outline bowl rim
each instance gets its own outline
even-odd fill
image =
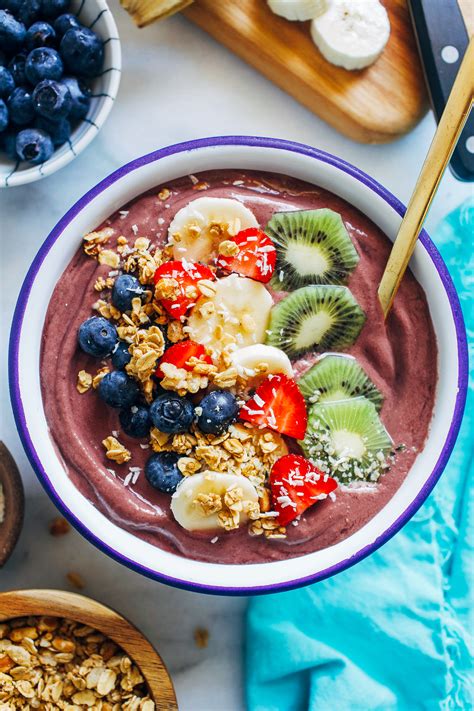
[[[181,153],[210,147],[239,146],[276,149],[301,154],[330,165],[344,172],[378,195],[402,217],[407,209],[394,195],[366,173],[344,160],[320,149],[289,140],[266,137],[228,135],[198,139],[174,144],[144,155],[125,164],[107,176],[78,200],[59,221],[42,244],[29,269],[22,285],[13,316],[9,344],[8,369],[11,403],[18,432],[29,461],[44,489],[57,507],[83,536],[100,550],[131,569],[159,582],[190,591],[222,595],[244,595],[265,594],[290,590],[320,581],[345,570],[374,552],[396,534],[421,506],[431,492],[445,468],[455,443],[461,425],[467,393],[468,373],[468,355],[466,331],[459,298],[448,270],[439,252],[425,230],[421,231],[419,238],[435,267],[449,301],[456,333],[458,361],[457,393],[452,417],[445,443],[429,477],[402,514],[375,540],[350,557],[313,574],[287,581],[258,586],[230,587],[191,582],[162,573],[138,563],[105,543],[83,523],[64,503],[56,492],[37,454],[30,437],[21,398],[19,380],[19,347],[23,318],[33,283],[44,259],[63,231],[87,204],[128,173],[166,157]]]
[[[106,71],[108,75],[104,94],[94,121],[81,120],[78,126],[85,122],[90,123],[85,131],[78,137],[76,142],[69,141],[69,149],[65,152],[61,152],[66,143],[55,149],[51,157],[46,161],[38,165],[33,165],[22,170],[17,170],[19,162],[10,161],[14,169],[0,179],[0,189],[12,188],[38,181],[51,175],[71,162],[90,145],[105,123],[114,105],[120,85],[122,62],[120,37],[114,16],[106,0],[95,0],[97,7],[97,14],[94,20],[86,27],[93,27],[100,18],[104,17],[104,23],[107,29],[107,35],[103,42],[111,43],[111,65]],[[85,0],[81,0],[77,14],[79,16],[85,6]]]

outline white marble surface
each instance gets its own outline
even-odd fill
[[[212,597],[174,590],[141,577],[110,560],[74,532],[61,539],[52,539],[46,528],[55,511],[34,476],[21,447],[10,410],[6,378],[6,336],[21,283],[34,254],[56,221],[85,191],[118,166],[139,155],[168,144],[197,137],[232,133],[282,137],[301,141],[338,154],[373,175],[405,202],[408,198],[435,128],[430,114],[410,135],[388,146],[362,146],[345,139],[187,21],[179,16],[139,32],[120,8],[115,9],[123,47],[123,74],[118,99],[105,128],[90,147],[67,167],[44,181],[0,192],[1,269],[0,273],[2,332],[0,391],[1,415],[0,436],[13,453],[21,469],[27,493],[26,523],[16,552],[0,574],[0,589],[19,587],[69,587],[64,575],[71,570],[79,572],[87,582],[84,592],[116,608],[135,622],[155,643],[172,673],[182,711],[237,711],[244,708],[242,669],[243,622],[246,600]],[[463,200],[471,188],[446,175],[428,221],[428,227]],[[210,630],[209,646],[202,650],[194,646],[193,630],[200,625]]]

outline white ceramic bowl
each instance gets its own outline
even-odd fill
[[[410,265],[426,293],[438,342],[439,380],[431,429],[426,445],[400,488],[386,506],[360,530],[345,540],[318,552],[284,561],[249,565],[226,565],[193,561],[164,551],[141,540],[111,522],[80,494],[66,475],[49,435],[40,391],[39,364],[42,325],[54,286],[79,246],[81,237],[130,200],[151,188],[184,175],[210,169],[234,168],[281,172],[326,188],[353,204],[370,218],[393,240],[405,209],[390,193],[368,176],[340,159],[303,145],[281,140],[249,137],[223,137],[196,141],[166,148],[133,161],[116,171],[92,189],[71,208],[49,235],[35,259],[25,280],[14,316],[10,346],[10,383],[12,403],[19,432],[30,461],[51,498],[83,535],[108,554],[137,571],[163,582],[190,589],[225,594],[272,592],[314,582],[346,568],[369,554],[395,534],[422,504],[441,474],[454,444],[461,421],[467,386],[467,353],[465,331],[457,295],[442,259],[426,233],[421,236]]]
[[[56,149],[51,158],[42,164],[33,166],[26,162],[11,161],[0,149],[0,187],[11,187],[28,183],[41,179],[53,173],[70,162],[89,145],[103,125],[111,110],[118,92],[121,73],[121,50],[117,27],[112,14],[105,0],[72,0],[70,12],[75,13],[83,25],[91,28],[100,36],[104,43],[104,63],[102,73],[90,83],[93,96],[88,114],[74,129],[68,142]]]

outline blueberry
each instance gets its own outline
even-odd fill
[[[68,115],[72,105],[72,99],[69,90],[63,83],[52,80],[45,79],[36,86],[33,92],[33,105],[36,112],[42,116],[54,120],[58,120]]]
[[[119,341],[116,346],[112,354],[111,360],[114,367],[120,370],[124,370],[126,365],[131,361],[131,355],[129,351],[129,344],[124,341]]]
[[[80,28],[82,25],[74,14],[67,13],[61,15],[55,19],[54,24],[54,28],[58,36],[61,37],[70,29],[75,28]]]
[[[0,4],[0,8],[8,10],[15,15],[18,11],[20,7],[22,0],[1,0]]]
[[[177,465],[180,455],[174,452],[161,452],[151,455],[145,465],[145,475],[150,485],[163,493],[172,494],[176,491],[178,485],[184,477],[179,470]]]
[[[15,51],[17,49],[21,46],[24,40],[26,32],[25,25],[14,17],[8,10],[0,10],[0,46],[4,51],[9,52]]]
[[[100,381],[98,388],[99,397],[110,406],[119,409],[130,407],[137,402],[140,393],[139,388],[135,380],[130,377],[123,371],[113,371],[106,374]]]
[[[16,87],[7,99],[7,104],[9,111],[11,121],[18,125],[24,125],[29,124],[33,121],[34,115],[33,103],[31,94],[24,87]]]
[[[132,405],[131,407],[121,410],[119,416],[121,427],[126,434],[131,437],[138,438],[148,437],[151,425],[151,421],[149,415],[149,411],[147,407],[139,405]]]
[[[84,82],[74,77],[64,77],[61,82],[68,87],[72,100],[71,110],[69,114],[71,118],[80,119],[85,117],[89,111],[91,91]]]
[[[68,10],[70,4],[70,0],[42,0],[42,10],[45,17],[50,18],[55,18],[64,13]]]
[[[8,65],[8,68],[13,77],[15,83],[17,87],[26,85],[27,81],[25,73],[25,67],[27,54],[25,52],[21,52],[15,55],[14,55]]]
[[[31,84],[35,85],[45,79],[55,80],[59,80],[63,73],[63,64],[59,53],[55,50],[49,47],[40,47],[32,50],[28,55],[25,66],[25,73],[27,78]]]
[[[84,28],[72,28],[66,32],[61,41],[60,48],[61,54],[66,65],[72,73],[89,77],[93,77],[99,74],[103,64],[104,52],[102,41],[93,31],[83,27]]]
[[[17,160],[18,158],[16,151],[16,140],[17,132],[9,129],[3,133],[0,137],[0,144],[2,149],[10,160]]]
[[[39,21],[32,24],[26,32],[25,45],[28,51],[41,47],[54,47],[56,40],[56,32],[50,24],[43,21]]]
[[[7,127],[9,122],[9,115],[7,107],[3,99],[0,99],[0,132],[4,131]]]
[[[201,431],[208,434],[220,434],[226,430],[229,426],[237,417],[239,409],[235,396],[230,391],[216,390],[205,395],[198,405],[203,410],[197,419],[198,426]]]
[[[7,64],[7,56],[5,52],[1,48],[0,51],[0,66],[6,66]]]
[[[141,298],[144,293],[144,289],[136,277],[128,274],[123,274],[118,276],[114,283],[112,293],[112,304],[118,309],[123,312],[128,311],[132,309],[132,299],[137,297]]]
[[[156,398],[150,406],[150,416],[154,425],[162,432],[172,434],[187,432],[194,418],[194,407],[190,401],[173,393],[166,393]]]
[[[15,82],[11,73],[6,67],[0,65],[0,98],[6,98],[11,94],[15,87]]]
[[[71,124],[67,119],[63,118],[57,121],[53,121],[44,117],[38,116],[35,122],[35,127],[43,130],[48,133],[55,147],[61,146],[68,140],[71,133]]]
[[[51,138],[46,132],[39,129],[32,128],[28,128],[19,132],[16,139],[16,152],[21,160],[27,161],[34,165],[42,163],[50,158],[54,151],[54,147]]]
[[[78,341],[82,350],[89,355],[101,358],[108,356],[111,354],[118,340],[117,332],[115,326],[106,319],[102,317],[91,317],[82,323],[78,331]]]
[[[21,3],[17,13],[18,18],[28,27],[35,22],[41,19],[41,0],[23,0]]]

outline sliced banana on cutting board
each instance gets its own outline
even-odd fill
[[[258,343],[241,348],[231,353],[230,358],[239,375],[246,378],[250,381],[257,379],[263,378],[270,374],[284,374],[293,378],[293,369],[289,358],[282,350],[274,346]]]
[[[305,21],[310,20],[316,17],[327,9],[328,0],[268,0],[268,4],[270,8],[274,13],[283,17],[291,21]]]
[[[311,34],[315,43],[323,55],[329,62],[349,70],[361,69],[370,65],[377,59],[385,47],[390,36],[390,24],[387,12],[379,0],[331,0],[327,11],[315,18],[311,24]]]
[[[188,319],[186,329],[190,339],[217,351],[221,351],[226,344],[233,343],[239,348],[264,341],[270,313],[273,303],[272,298],[264,285],[251,279],[232,274],[214,282],[216,291],[212,297],[203,297],[198,300]]]
[[[219,496],[223,509],[225,506],[224,495],[232,490],[239,489],[241,494],[242,509],[239,513],[239,523],[243,524],[248,520],[247,509],[248,504],[255,504],[258,500],[258,494],[252,483],[243,475],[227,474],[209,471],[186,476],[179,485],[171,500],[171,510],[177,522],[184,528],[191,531],[211,531],[220,528],[218,515],[219,511],[215,511],[206,515],[206,511],[211,511],[211,502],[207,497],[212,494],[213,501],[217,504],[214,508],[219,508]]]
[[[258,227],[258,223],[254,215],[247,207],[237,200],[228,198],[201,197],[192,201],[178,211],[171,222],[168,233],[170,242],[173,246],[173,257],[177,260],[199,261],[205,263],[209,262],[215,255],[220,242],[233,236],[242,230],[252,227]]]

